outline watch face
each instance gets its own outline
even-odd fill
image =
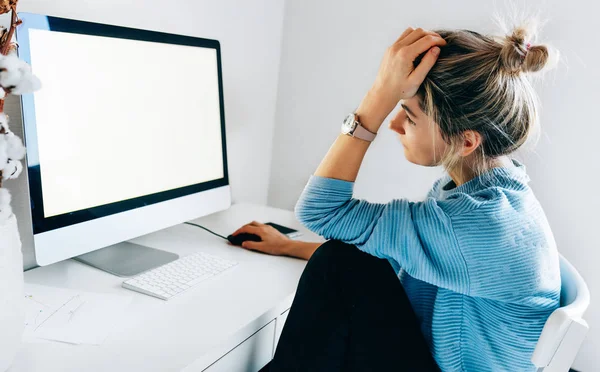
[[[349,114],[345,119],[342,125],[342,133],[347,134],[352,133],[355,128],[355,118],[354,114]]]

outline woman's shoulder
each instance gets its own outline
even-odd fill
[[[523,214],[527,214],[527,208],[536,207],[534,209],[537,213],[539,203],[530,188],[515,189],[501,185],[491,185],[468,192],[456,192],[449,195],[443,195],[432,193],[428,196],[428,200],[437,204],[449,217],[458,216],[463,216],[470,213],[481,215],[491,214],[496,215],[503,212],[513,212],[517,210]]]
[[[457,187],[450,176],[446,175],[437,180],[428,194],[428,201],[434,201],[450,216],[463,214],[478,211],[484,213],[488,212],[495,213],[506,208],[511,209],[521,204],[530,206],[538,202],[528,184],[529,179],[522,169],[514,171],[507,171],[503,169],[497,169],[484,176],[479,177]]]

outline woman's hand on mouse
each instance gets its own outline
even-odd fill
[[[248,233],[257,235],[263,240],[259,242],[249,241],[242,242],[242,248],[258,251],[272,255],[287,255],[289,250],[289,246],[292,240],[271,226],[254,221],[243,226],[232,234],[233,236],[243,233]]]
[[[363,100],[357,112],[360,116],[369,116],[370,125],[364,125],[373,132],[377,132],[382,122],[397,105],[400,100],[409,98],[415,95],[426,76],[437,60],[440,51],[439,46],[443,46],[447,43],[439,34],[419,28],[408,28],[400,36],[386,51],[373,86]],[[414,61],[425,52],[419,64],[415,68]]]

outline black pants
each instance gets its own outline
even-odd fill
[[[328,241],[318,248],[309,261],[301,277],[294,301],[285,325],[273,360],[265,370],[272,372],[308,371],[312,372],[359,371],[439,371],[423,337],[415,314],[400,282],[388,261],[377,258],[358,250],[355,246],[336,241]]]

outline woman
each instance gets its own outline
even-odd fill
[[[511,35],[499,40],[465,30],[432,32],[408,28],[387,51],[374,84],[346,125],[363,127],[352,134],[340,134],[309,181],[296,207],[297,218],[311,230],[330,240],[311,254],[314,245],[287,254],[311,258],[302,277],[270,371],[429,371],[535,371],[530,358],[547,317],[559,306],[560,284],[558,257],[555,242],[542,208],[527,183],[529,179],[522,164],[507,157],[524,143],[538,119],[536,96],[524,73],[539,71],[547,63],[548,51],[545,46],[531,46],[525,27],[515,29]],[[449,174],[436,182],[424,201],[413,203],[402,198],[383,205],[352,199],[353,184],[372,138],[399,102],[402,108],[388,126],[399,135],[407,160],[423,166],[443,165]],[[268,237],[261,243],[247,243],[247,249],[266,249]],[[257,233],[261,226],[246,226],[243,231]]]

